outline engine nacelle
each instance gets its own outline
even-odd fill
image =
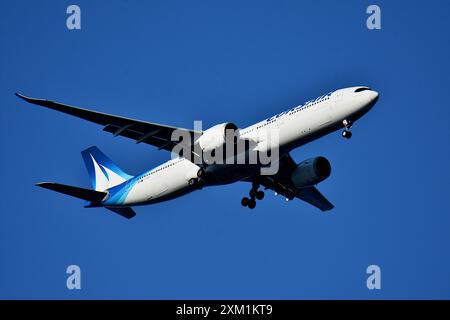
[[[203,151],[207,152],[223,146],[227,142],[231,143],[235,143],[234,137],[239,138],[239,132],[235,132],[239,129],[235,124],[231,123],[223,123],[214,126],[210,128],[203,132],[202,136],[197,139],[197,142],[202,150]],[[231,130],[234,132],[234,136],[227,135],[227,130]],[[227,141],[228,138],[231,141]]]
[[[329,161],[324,157],[316,157],[304,161],[298,164],[295,170],[291,173],[291,178],[295,186],[299,188],[311,186],[315,185],[328,178],[331,172],[331,166]]]

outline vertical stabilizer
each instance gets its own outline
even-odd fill
[[[88,171],[91,181],[93,188],[97,191],[103,191],[110,188],[118,185],[134,177],[129,175],[122,170],[115,164],[104,154],[96,147],[94,146],[85,150],[81,153]]]

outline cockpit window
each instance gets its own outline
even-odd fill
[[[356,93],[368,90],[372,90],[370,88],[366,87],[359,87],[361,88],[357,88],[354,92]]]

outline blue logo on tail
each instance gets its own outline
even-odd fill
[[[104,154],[100,151],[97,147],[93,146],[81,152],[82,156],[91,179],[91,183],[94,189],[99,191],[103,191],[118,185],[134,177],[129,175],[122,170],[115,164]]]

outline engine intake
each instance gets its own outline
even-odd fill
[[[202,136],[197,139],[197,142],[202,150],[206,152],[211,151],[217,148],[221,147],[226,143],[237,143],[235,138],[239,138],[239,133],[238,128],[235,124],[231,123],[223,123],[214,126],[210,128],[203,132]],[[230,135],[231,131],[233,134]]]
[[[298,164],[294,171],[291,173],[291,178],[295,186],[299,188],[311,186],[315,185],[321,182],[330,176],[331,170],[331,166],[329,161],[324,157],[318,157],[314,158],[308,159]]]

